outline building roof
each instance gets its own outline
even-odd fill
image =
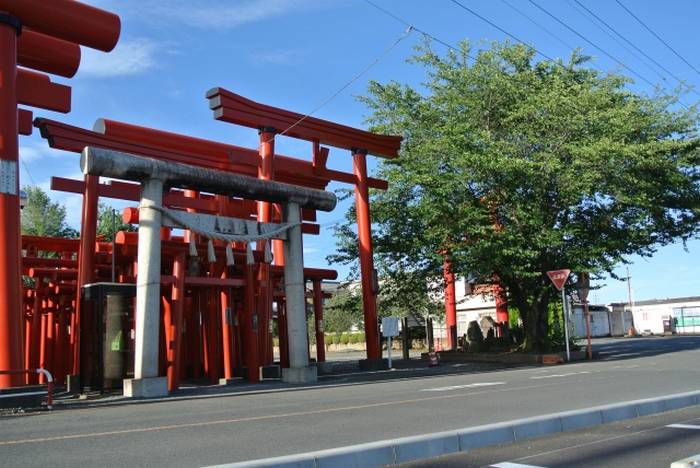
[[[700,296],[688,296],[686,297],[671,298],[661,299],[654,299],[638,301],[634,301],[634,306],[655,305],[660,305],[677,303],[690,302],[700,302]],[[618,303],[611,303],[610,306],[627,306],[631,305],[627,302],[622,302]]]

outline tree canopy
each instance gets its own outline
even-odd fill
[[[459,51],[440,56],[424,44],[410,61],[426,69],[426,81],[419,87],[394,82],[370,82],[368,96],[360,98],[372,112],[368,120],[375,132],[403,135],[404,140],[399,158],[382,162],[377,175],[390,181],[387,192],[373,192],[371,198],[376,262],[385,275],[410,277],[409,289],[418,284],[440,285],[444,256],[450,259],[454,273],[489,283],[496,277],[505,286],[509,302],[518,308],[526,331],[525,348],[541,350],[546,347],[547,305],[557,295],[544,272],[565,267],[576,271],[614,275],[613,268],[632,254],[649,256],[661,245],[696,236],[700,217],[700,180],[696,106],[676,111],[678,95],[658,92],[649,96],[630,91],[631,79],[615,73],[604,74],[590,67],[590,59],[575,51],[568,61],[536,61],[530,47],[497,43],[475,53],[465,41]],[[349,211],[346,224],[337,228],[338,251],[331,260],[355,262],[354,210]]]
[[[66,210],[64,206],[56,202],[52,202],[50,198],[44,190],[37,186],[25,186],[23,189],[27,196],[27,201],[21,213],[21,230],[22,234],[26,235],[73,238],[78,237],[78,232],[66,223]]]

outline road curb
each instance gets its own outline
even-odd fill
[[[553,433],[566,432],[611,422],[640,417],[679,409],[700,404],[700,391],[694,391],[575,410],[443,432],[387,440],[307,453],[218,465],[209,468],[273,467],[296,468],[349,467],[369,467],[389,465],[465,451],[476,448],[525,440]]]
[[[697,467],[700,463],[700,454],[698,454],[682,460],[673,462],[670,466],[670,468],[692,468]]]

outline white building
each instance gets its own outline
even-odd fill
[[[496,317],[496,301],[493,295],[491,285],[474,285],[470,283],[463,278],[455,278],[455,293],[457,332],[458,337],[464,336],[467,332],[469,323],[474,320],[481,324],[484,317],[490,317],[495,323]],[[433,320],[433,335],[438,349],[446,345],[447,333],[445,322]]]
[[[608,307],[600,305],[589,305],[590,321],[590,331],[592,337],[601,337],[615,335],[623,335],[624,327],[620,326],[618,331],[613,331],[614,320],[612,316],[613,315]],[[571,322],[572,330],[572,336],[584,339],[587,335],[583,304],[574,304],[572,308]]]
[[[627,303],[615,303],[610,305],[613,315],[619,315],[623,310],[627,314],[631,313],[634,327],[639,334],[659,334],[675,332],[679,334],[700,333],[700,296],[685,297],[639,301],[632,306]]]

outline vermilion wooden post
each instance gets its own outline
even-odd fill
[[[355,198],[357,217],[358,243],[363,301],[363,308],[367,349],[367,359],[374,360],[381,359],[381,351],[379,341],[376,302],[376,275],[373,264],[373,257],[371,233],[371,223],[367,177],[366,150],[360,149],[353,149],[353,168],[356,179],[355,188]]]
[[[231,330],[232,312],[231,308],[232,304],[231,299],[231,288],[223,287],[219,290],[220,296],[220,310],[222,337],[223,359],[223,378],[228,380],[233,378],[232,353]],[[226,268],[220,277],[227,278]]]
[[[208,356],[208,362],[207,373],[210,383],[218,382],[220,375],[220,365],[221,347],[222,343],[218,331],[220,325],[219,302],[219,292],[217,287],[208,287],[206,293],[206,333]],[[213,271],[214,265],[210,263],[210,271]]]
[[[67,311],[60,300],[59,302],[59,309],[56,314],[56,325],[57,325],[55,346],[53,376],[55,381],[59,383],[64,383],[66,372],[67,357],[69,350],[67,346],[67,329],[66,325]]]
[[[504,289],[499,281],[493,284],[492,289],[495,300],[496,306],[496,321],[500,323],[504,321],[507,325],[509,321],[508,304]]]
[[[286,311],[284,298],[277,301],[278,347],[279,351],[280,367],[285,368],[289,368],[289,357],[288,353]],[[281,240],[272,240],[273,264],[279,267],[284,267],[285,262],[284,253],[284,242]],[[276,222],[281,222],[282,218],[281,208],[278,204],[273,205],[274,213],[274,218]]]
[[[209,329],[208,318],[209,312],[208,310],[207,297],[202,288],[197,288],[197,295],[199,304],[198,308],[200,316],[200,321],[199,334],[201,341],[202,367],[204,374],[209,378],[210,360],[210,346],[208,338],[208,327]]]
[[[314,308],[315,330],[316,338],[317,362],[325,362],[325,339],[323,323],[323,297],[321,285],[321,280],[313,280]]]
[[[32,330],[32,316],[34,315],[33,313],[30,315],[24,315],[24,340],[23,344],[24,354],[24,369],[29,369],[31,366],[31,361],[32,347],[31,349],[32,341],[31,336]],[[26,374],[24,380],[24,384],[30,384],[30,380],[31,378],[30,374]]]
[[[443,268],[443,277],[445,285],[444,301],[445,303],[447,342],[447,347],[452,350],[456,349],[457,325],[456,300],[455,279],[454,273],[451,270],[451,265],[449,259],[445,256]]]
[[[172,288],[172,305],[173,319],[172,347],[170,351],[168,371],[167,374],[169,391],[177,390],[179,383],[181,368],[181,361],[183,314],[185,297],[184,297],[186,258],[184,253],[180,253],[175,256],[173,264],[173,270],[174,282]]]
[[[85,175],[85,189],[83,201],[81,227],[80,248],[78,254],[78,276],[76,296],[76,310],[71,323],[71,343],[73,359],[72,375],[80,375],[80,321],[81,307],[80,300],[81,288],[87,284],[94,283],[96,233],[99,197],[98,192],[99,176]]]
[[[168,296],[165,292],[161,298],[163,331],[161,341],[163,345],[160,358],[159,367],[159,376],[163,373],[168,374],[169,370],[172,366],[172,362],[173,322],[174,318],[172,308],[172,295]]]
[[[247,368],[247,378],[249,382],[259,382],[258,335],[257,328],[259,325],[255,307],[255,275],[254,271],[255,265],[245,265],[245,310],[243,314],[244,319],[243,323],[243,327],[245,335],[245,352],[244,361]]]
[[[46,368],[47,362],[46,358],[47,352],[47,314],[43,313],[41,315],[40,332],[39,355],[39,367]],[[46,299],[42,303],[42,309],[46,309]],[[44,383],[41,376],[39,378],[39,383]]]
[[[261,365],[271,365],[273,360],[272,347],[272,336],[269,330],[272,312],[272,287],[269,264],[262,262],[259,266],[259,278],[258,312],[259,319],[258,330]],[[274,154],[275,128],[266,127],[259,130],[259,153],[258,178],[262,180],[274,180]],[[257,201],[257,214],[258,222],[272,223],[272,204],[268,202]],[[264,248],[264,241],[257,244],[256,249],[261,252]]]
[[[20,260],[20,215],[18,153],[18,128],[16,82],[17,38],[20,32],[20,24],[18,19],[0,11],[0,15],[5,16],[6,21],[0,23],[0,178],[0,219],[2,223],[0,230],[0,250],[2,257],[0,264],[0,328],[0,369],[12,370],[21,368],[23,362],[22,347],[21,272]],[[0,388],[21,385],[23,379],[20,374],[0,375]]]

